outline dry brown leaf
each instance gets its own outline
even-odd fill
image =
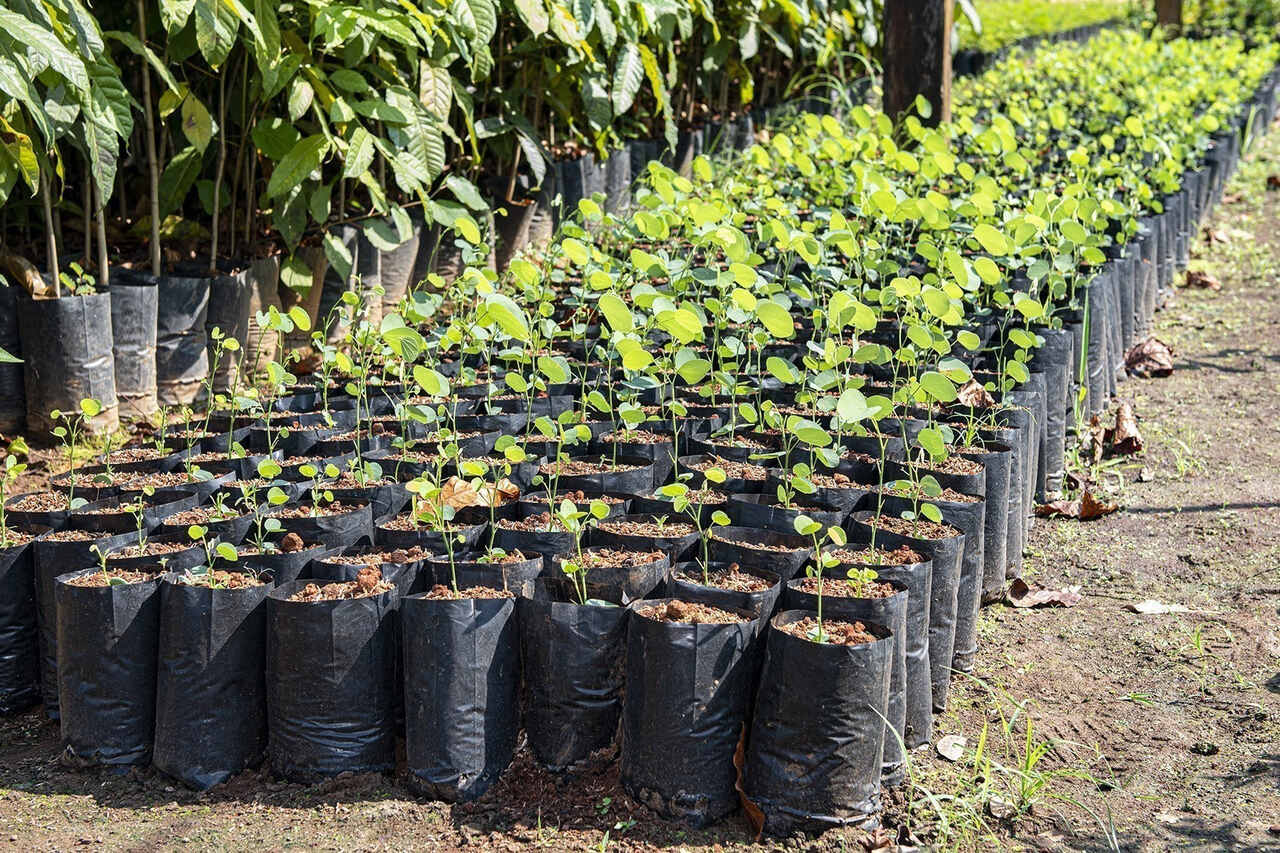
[[[1215,292],[1221,290],[1221,283],[1212,275],[1206,272],[1198,270],[1188,270],[1186,274],[1185,286],[1203,289],[1208,289]]]
[[[1110,449],[1118,454],[1129,455],[1141,452],[1144,448],[1144,442],[1138,429],[1136,417],[1131,404],[1126,401],[1122,401],[1117,408],[1115,427],[1110,432]]]
[[[1056,517],[1074,518],[1083,521],[1092,520],[1113,512],[1118,509],[1118,505],[1098,500],[1091,492],[1085,491],[1080,498],[1072,501],[1060,500],[1040,505],[1035,508],[1035,514],[1039,517],[1051,518]]]
[[[519,488],[508,479],[504,478],[495,485],[484,482],[478,488],[471,482],[453,475],[442,485],[439,497],[440,502],[455,509],[476,506],[488,507],[501,505],[519,497]]]
[[[976,408],[988,408],[994,406],[996,401],[982,384],[976,380],[971,379],[957,388],[957,400],[964,405]]]
[[[25,290],[34,298],[50,298],[54,296],[54,291],[35,266],[25,258],[16,254],[2,253],[0,257],[0,271],[6,272],[10,278]]]
[[[735,786],[745,816],[755,835],[755,841],[759,842],[764,828],[765,816],[761,809],[747,797],[743,786],[745,759],[746,726],[744,726],[735,751],[733,762],[736,772]]]
[[[1100,462],[1107,445],[1107,430],[1103,425],[1099,414],[1091,417],[1089,429],[1082,440],[1082,449],[1086,454],[1091,455],[1094,463]]]
[[[1267,177],[1266,182],[1267,189],[1271,190],[1280,189],[1280,175],[1272,174]]]
[[[1005,597],[1006,603],[1018,608],[1028,608],[1051,605],[1066,607],[1076,606],[1082,599],[1081,586],[1070,586],[1057,589],[1048,589],[1038,586],[1034,588],[1018,577],[1010,584]]]
[[[1224,243],[1228,242],[1228,236],[1223,230],[1214,228],[1207,228],[1205,231],[1205,241],[1211,243]]]
[[[1125,359],[1126,368],[1132,374],[1143,378],[1168,377],[1173,371],[1173,355],[1170,347],[1152,335],[1131,348],[1127,353]]]
[[[1222,196],[1222,203],[1227,205],[1236,204],[1242,200],[1242,195],[1238,193],[1232,193]]]

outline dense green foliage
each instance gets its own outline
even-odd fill
[[[957,42],[959,49],[975,49],[991,53],[1011,45],[1023,38],[1046,35],[1065,30],[1122,19],[1133,14],[1135,4],[1130,0],[974,0],[972,7],[979,20],[977,29],[971,18],[958,10],[956,14]]]

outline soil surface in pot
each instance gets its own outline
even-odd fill
[[[361,505],[345,504],[339,501],[318,506],[311,505],[303,506],[285,507],[274,511],[272,515],[279,518],[295,519],[302,518],[311,518],[337,515],[358,510]]]
[[[919,539],[932,540],[950,538],[960,534],[959,530],[946,524],[929,521],[925,519],[908,520],[892,516],[884,515],[867,519],[868,523],[877,528],[901,535]]]
[[[979,497],[964,494],[949,488],[944,488],[936,495],[926,495],[923,490],[909,486],[905,488],[896,488],[892,485],[886,485],[878,488],[885,494],[911,499],[917,499],[927,502],[935,501],[942,502],[965,503],[975,503],[983,499]]]
[[[318,547],[318,543],[312,544],[306,544],[297,532],[289,532],[282,537],[279,543],[273,546],[269,542],[265,554],[286,553],[293,553],[311,548]],[[237,551],[240,556],[255,555],[265,552],[253,543],[247,543],[237,547]]]
[[[931,460],[928,465],[912,464],[911,467],[918,471],[926,474],[931,472],[958,475],[973,475],[979,473],[984,469],[981,463],[958,456],[953,455],[942,461]]]
[[[426,598],[433,600],[499,599],[514,598],[514,594],[506,590],[500,590],[484,586],[474,586],[460,589],[455,592],[452,588],[438,583],[427,593]]]
[[[39,512],[47,512],[68,510],[70,499],[66,493],[60,492],[47,492],[27,495],[7,506],[6,511]]]
[[[791,553],[804,550],[806,546],[792,548],[781,544],[770,544],[734,539],[723,536],[714,531],[710,533],[711,539],[751,550],[764,551],[770,551],[782,553]]]
[[[547,463],[540,466],[538,472],[544,476],[577,476],[606,473],[618,473],[636,470],[641,466],[625,464],[616,464],[610,461],[592,462],[582,460],[570,459],[552,463]]]
[[[819,588],[819,578],[807,576],[800,579],[796,585],[801,591],[816,595],[820,592],[824,596],[865,599],[887,598],[898,592],[890,583],[872,582],[861,584],[861,588],[857,588],[845,579],[834,574],[823,577],[821,592]]]
[[[701,461],[690,463],[687,467],[703,472],[713,468],[718,468],[723,471],[727,479],[733,479],[755,481],[762,481],[767,479],[768,473],[764,466],[729,460],[714,455],[710,460]]]
[[[361,565],[376,566],[385,563],[403,564],[425,559],[432,555],[417,546],[406,549],[397,549],[390,551],[383,551],[360,554],[336,555],[325,558],[326,562],[337,563],[347,565]]]
[[[389,591],[393,588],[391,583],[383,580],[381,571],[377,568],[369,567],[359,571],[355,581],[329,583],[322,586],[310,582],[300,590],[292,595],[289,600],[299,602],[314,602],[353,599],[375,596]]]
[[[727,567],[717,569],[709,573],[706,577],[694,567],[677,572],[677,577],[687,582],[727,590],[750,593],[768,590],[772,585],[767,579],[741,571],[739,565],[735,563]]]
[[[97,571],[67,580],[68,585],[91,588],[101,588],[116,585],[124,585],[144,582],[154,579],[158,574],[138,571],[109,569],[105,571]]]
[[[169,488],[202,481],[194,476],[185,471],[163,472],[144,475],[130,483],[130,491],[139,491],[148,486],[158,489]]]
[[[27,544],[35,539],[36,535],[14,530],[7,530],[4,537],[8,542],[0,548],[12,548]]]
[[[865,630],[865,626],[860,621],[852,623],[829,619],[822,622],[822,631],[825,643],[835,645],[857,645],[874,642],[877,638]],[[818,633],[818,621],[812,617],[806,617],[797,621],[780,626],[780,630],[793,636],[815,643]]]
[[[201,586],[219,589],[242,589],[263,586],[265,582],[252,573],[218,570],[208,572],[186,573],[180,578],[183,584],[191,586]]]
[[[728,502],[728,494],[707,488],[698,490],[690,490],[684,494],[692,506],[707,506],[722,505]],[[643,497],[653,500],[658,500],[673,503],[673,498],[663,495],[652,493]]]
[[[586,569],[601,568],[627,568],[646,565],[660,559],[665,555],[660,551],[650,551],[642,552],[602,548],[593,548],[583,551],[581,557],[571,561]]]
[[[546,512],[519,519],[502,519],[497,522],[498,526],[504,529],[531,532],[543,532],[555,530],[562,532],[567,532],[559,519],[555,519]]]
[[[598,439],[603,442],[622,444],[672,444],[672,438],[670,434],[664,434],[642,429],[634,429],[636,430],[611,432],[601,435]]]
[[[65,529],[48,534],[45,538],[46,541],[64,542],[87,541],[94,541],[108,535],[101,532],[73,529]]]
[[[650,605],[643,605],[636,608],[635,613],[645,618],[672,623],[695,624],[733,624],[748,621],[747,618],[722,609],[704,604],[674,600],[669,602]]]
[[[694,533],[697,529],[691,524],[667,521],[660,524],[656,521],[645,522],[627,521],[606,521],[600,523],[599,529],[615,534],[661,538],[678,538]]]
[[[180,512],[162,519],[165,525],[202,525],[214,521],[227,521],[244,517],[245,513],[233,512],[221,512],[214,506],[198,507]]]
[[[889,550],[878,548],[868,548],[858,549],[840,548],[828,549],[824,552],[834,557],[842,564],[855,564],[893,566],[917,564],[924,561],[924,557],[908,546],[904,545],[895,549]]]
[[[190,549],[194,543],[154,541],[148,541],[145,545],[141,546],[134,544],[113,552],[107,556],[107,561],[153,556],[159,556],[176,553]]]

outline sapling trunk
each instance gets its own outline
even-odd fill
[[[142,109],[144,116],[145,136],[149,181],[150,243],[151,272],[153,276],[160,277],[162,270],[159,213],[159,172],[151,97],[150,74],[147,63],[143,62],[141,66],[142,90]],[[146,42],[146,0],[136,0],[136,10],[138,17],[138,34],[140,42],[145,46]]]
[[[219,76],[218,135],[219,146],[212,197],[213,203],[211,245],[209,264],[209,272],[212,277],[217,271],[216,261],[218,256],[221,196],[221,189],[226,162],[225,101],[225,81],[228,74],[224,73]]]
[[[97,210],[96,220],[97,228],[98,283],[103,287],[109,286],[110,278],[106,234],[106,216],[107,200],[102,198],[101,189],[96,190]]]
[[[61,298],[60,273],[57,254],[58,249],[52,214],[52,209],[50,183],[48,176],[42,171],[40,177],[41,198],[46,231],[47,266],[53,281],[54,293],[56,298]]]

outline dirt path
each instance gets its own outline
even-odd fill
[[[1093,523],[1041,522],[1030,540],[1029,578],[1048,587],[1081,585],[1085,599],[1075,608],[1022,611],[997,607],[984,611],[976,680],[959,684],[937,734],[967,738],[960,762],[941,760],[932,748],[913,757],[911,794],[894,803],[886,819],[904,841],[919,839],[946,848],[1119,849],[1280,849],[1280,443],[1280,192],[1266,190],[1266,176],[1280,172],[1280,133],[1273,132],[1228,190],[1240,198],[1219,208],[1212,226],[1226,242],[1198,242],[1195,266],[1214,273],[1222,291],[1180,291],[1178,305],[1158,316],[1158,335],[1175,349],[1177,370],[1170,379],[1130,380],[1120,390],[1138,412],[1148,450],[1106,474],[1124,510]],[[388,777],[357,777],[315,786],[285,785],[250,773],[211,794],[195,795],[150,772],[121,777],[66,772],[57,763],[57,730],[34,713],[0,721],[0,848],[37,850],[79,847],[122,849],[404,849],[409,848],[722,849],[750,843],[738,819],[694,834],[655,819],[620,793],[613,767],[560,786],[522,755],[494,794],[465,809],[417,800]],[[863,834],[850,831],[803,843],[815,849],[861,849]],[[1186,613],[1138,615],[1124,606],[1147,598],[1184,606]]]

